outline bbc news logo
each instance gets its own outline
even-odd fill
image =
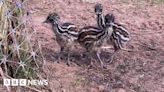
[[[40,86],[44,85],[48,85],[48,81],[46,80],[34,80],[20,79],[4,79],[3,81],[3,85],[6,86],[21,86],[32,85],[30,86],[35,85],[40,85]]]

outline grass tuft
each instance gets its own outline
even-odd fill
[[[38,75],[40,68],[42,65],[43,59],[41,51],[41,49],[39,46],[39,44],[35,45],[32,42],[32,36],[36,33],[28,26],[29,18],[26,8],[25,1],[23,0],[11,0],[13,1],[7,0],[0,0],[0,71],[1,69],[0,74],[1,74],[3,78],[15,78],[20,79],[18,78],[25,79],[35,79],[40,78],[36,75]]]

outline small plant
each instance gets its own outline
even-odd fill
[[[36,75],[38,75],[38,71],[39,71],[42,64],[43,58],[41,53],[41,49],[39,45],[37,44],[33,45],[31,38],[36,33],[31,29],[33,28],[28,27],[29,16],[26,10],[25,3],[24,5],[25,1],[23,0],[11,0],[13,1],[7,0],[0,0],[0,74],[4,76],[1,77],[6,78],[15,78],[19,79],[20,78],[29,79],[33,79],[40,78]]]

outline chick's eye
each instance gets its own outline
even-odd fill
[[[53,19],[52,18],[49,19],[52,23]]]

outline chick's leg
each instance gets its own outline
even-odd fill
[[[59,55],[57,63],[59,63],[59,61],[61,61],[64,54],[64,47],[61,46]]]
[[[99,49],[96,53],[96,55],[100,63],[102,68],[106,68],[100,56],[101,51]]]
[[[90,64],[88,65],[88,69],[92,68],[93,66],[94,68],[93,62],[92,53],[88,51],[87,50],[87,55],[89,58]]]
[[[67,55],[67,65],[70,66],[70,50],[68,50]]]

